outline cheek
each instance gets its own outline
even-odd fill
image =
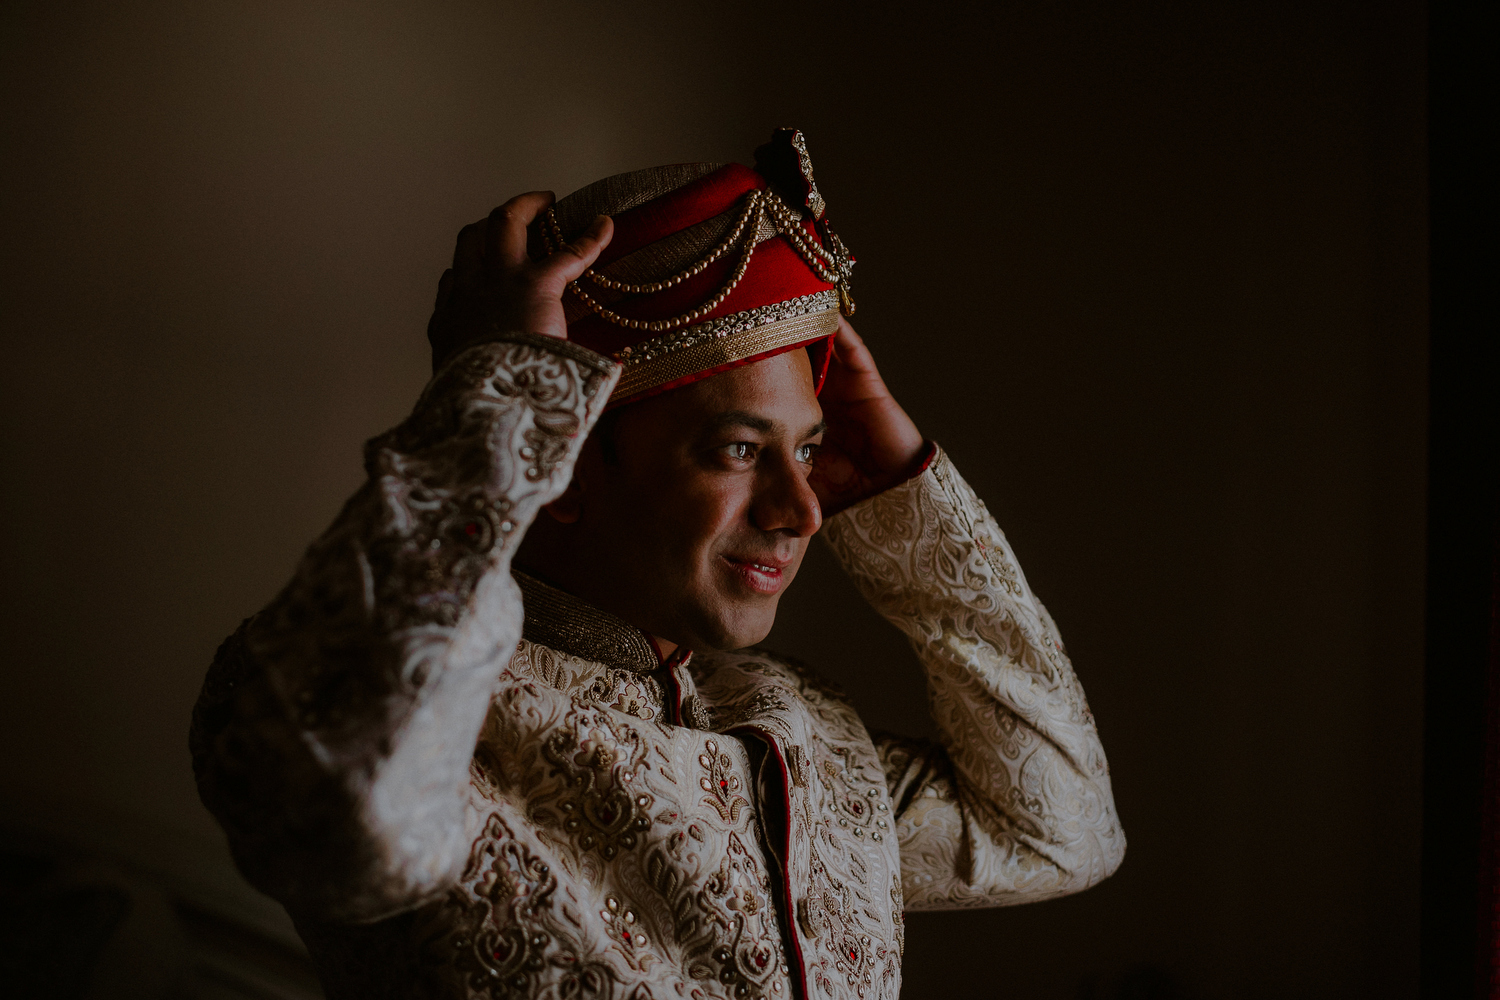
[[[747,522],[748,496],[732,482],[720,477],[689,475],[663,478],[631,486],[628,497],[611,506],[610,531],[633,541],[625,546],[635,550],[634,561],[656,566],[658,571],[674,576],[700,577],[721,552],[731,549]]]
[[[696,484],[696,489],[683,491],[681,498],[682,502],[677,508],[677,521],[685,541],[698,558],[711,559],[733,548],[737,538],[742,538],[747,524],[748,497],[732,483],[708,481]]]

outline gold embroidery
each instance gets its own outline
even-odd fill
[[[701,801],[715,810],[726,823],[734,824],[738,822],[740,810],[749,807],[749,802],[740,794],[742,783],[739,776],[733,771],[731,758],[720,751],[714,739],[705,742],[705,752],[699,755],[698,762],[707,773],[699,778],[699,786],[708,794]]]
[[[629,361],[611,399],[618,401],[678,379],[779,349],[832,336],[837,329],[838,305],[823,306],[821,296],[837,296],[832,291],[816,293],[768,308],[770,315],[782,314],[785,318],[734,329],[745,313],[723,318],[734,323],[723,328],[728,332],[704,331],[686,344],[641,362]],[[698,328],[690,328],[683,333],[694,333]]]
[[[638,733],[625,727],[615,727],[603,714],[578,718],[576,727],[560,728],[544,743],[543,752],[573,792],[558,802],[563,829],[572,835],[581,851],[596,851],[608,862],[621,851],[636,848],[642,834],[651,827],[650,809],[655,799],[637,782],[645,752]]]
[[[653,645],[641,630],[525,573],[513,569],[512,573],[522,591],[524,612],[523,636],[527,641],[547,646],[587,660],[644,673],[655,671],[660,665]]]
[[[614,357],[628,368],[714,340],[725,339],[785,320],[829,311],[837,308],[837,293],[831,289],[721,317],[621,349]]]
[[[558,886],[555,872],[518,841],[498,814],[491,814],[473,845],[464,876],[469,891],[459,888],[450,893],[451,905],[466,916],[455,924],[442,908],[426,910],[419,919],[419,936],[431,938],[427,949],[438,962],[447,957],[469,988],[481,995],[495,995],[491,990],[529,992],[546,968],[554,936],[545,928]],[[438,942],[446,938],[449,956]]]
[[[795,787],[803,788],[807,787],[809,765],[806,752],[801,745],[793,745],[788,748],[787,761],[790,779]]]
[[[1114,810],[1107,767],[1086,699],[1045,610],[1030,591],[1004,535],[941,450],[925,474],[831,518],[822,534],[869,603],[906,633],[929,666],[929,690],[934,716],[946,731],[941,744],[885,737],[878,740],[893,805],[891,813],[876,808],[866,832],[899,842],[901,850],[901,905],[911,910],[994,906],[1061,895],[1086,888],[1114,871],[1126,846]],[[841,809],[854,830],[853,797],[843,797]]]
[[[522,640],[508,666],[509,673],[517,678],[534,679],[571,696],[578,696],[589,702],[602,704],[645,721],[656,721],[663,718],[666,710],[664,685],[665,667],[647,675],[630,669],[609,666],[566,654],[546,646]]]

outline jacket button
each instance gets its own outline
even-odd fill
[[[796,915],[797,921],[804,935],[814,939],[817,935],[817,930],[813,922],[810,901],[804,896],[796,903]]]

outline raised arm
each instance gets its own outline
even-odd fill
[[[407,421],[365,446],[366,481],[302,559],[286,589],[220,647],[195,712],[190,744],[201,796],[227,831],[238,864],[253,884],[302,913],[333,920],[372,920],[418,904],[452,884],[466,855],[469,763],[496,675],[520,636],[521,600],[508,568],[520,538],[542,505],[562,492],[586,434],[601,412],[618,373],[612,361],[562,340],[561,287],[590,263],[609,236],[606,222],[571,250],[534,265],[525,258],[524,226],[551,197],[532,194],[515,200],[461,234],[454,269],[444,275],[431,336],[438,369]]]
[[[1032,593],[1002,532],[941,451],[922,475],[846,511],[826,524],[825,537],[867,600],[907,635],[927,671],[931,708],[941,734],[939,743],[886,736],[876,737],[896,812],[906,909],[913,910],[1009,905],[1080,891],[1110,875],[1122,861],[1126,842],[1114,809],[1107,763],[1090,710],[1050,617]]]
[[[1115,812],[1105,757],[1084,697],[1049,615],[1031,592],[1000,529],[945,456],[932,450],[886,388],[869,353],[847,322],[841,324],[821,401],[829,427],[811,479],[827,516],[823,534],[871,605],[906,633],[927,671],[932,708],[942,736],[938,744],[889,736],[877,739],[897,815],[906,908],[935,909],[1005,905],[1078,891],[1108,876],[1122,861],[1125,843]]]

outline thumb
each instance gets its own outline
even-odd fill
[[[863,375],[874,375],[878,377],[878,370],[871,352],[846,318],[840,314],[834,343],[836,360],[842,366],[853,372]]]
[[[613,237],[613,221],[608,215],[599,215],[583,234],[537,264],[539,284],[550,294],[560,295],[567,284],[577,279],[596,259]]]

